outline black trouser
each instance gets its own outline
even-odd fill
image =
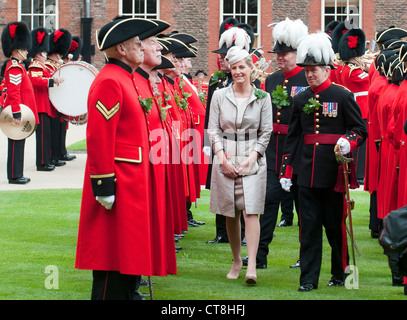
[[[308,284],[312,284],[317,288],[322,260],[323,237],[322,230],[325,226],[325,232],[329,243],[331,247],[331,274],[341,280],[344,276],[344,271],[349,262],[349,258],[347,246],[347,238],[345,226],[344,209],[344,194],[335,192],[332,188],[323,189],[298,186],[298,191],[300,211],[300,264],[301,268],[300,285]]]
[[[293,215],[293,201],[294,197],[293,195],[296,191],[296,186],[295,179],[292,180],[293,184],[290,192],[287,192],[282,189],[278,176],[273,170],[267,170],[267,179],[266,196],[264,209],[264,213],[260,217],[260,235],[258,251],[256,260],[257,264],[267,264],[267,256],[269,252],[269,245],[273,238],[273,234],[275,229],[279,210],[281,204],[282,212],[286,212],[289,217],[291,211],[291,220]]]
[[[7,170],[7,177],[10,181],[10,179],[17,179],[23,177],[24,159],[25,139],[20,140],[16,140],[8,139],[8,147]]]
[[[42,165],[46,165],[51,163],[51,118],[48,114],[44,113],[39,113],[38,115],[39,119],[39,123],[36,129],[36,166],[38,167]]]
[[[91,300],[137,300],[139,297],[136,291],[140,284],[141,276],[135,275],[130,275],[122,274],[117,271],[101,271],[93,270],[93,280]]]
[[[67,121],[61,121],[61,115],[59,112],[57,118],[52,118],[51,121],[51,160],[56,161],[62,159],[62,156],[66,154],[66,139]]]
[[[366,140],[364,143],[357,148],[352,152],[356,165],[356,178],[359,180],[363,180],[365,176],[365,172],[366,152],[366,144],[367,146]],[[364,124],[366,125],[367,123],[367,119],[363,119]]]
[[[377,216],[377,193],[378,192],[374,191],[370,194],[370,204],[369,211],[370,215],[369,222],[369,229],[374,232],[379,232],[379,220]]]

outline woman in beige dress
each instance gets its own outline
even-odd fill
[[[265,198],[267,173],[266,160],[263,156],[268,144],[272,129],[272,116],[271,99],[269,94],[255,87],[252,83],[252,75],[254,68],[249,52],[239,47],[235,46],[228,51],[226,58],[230,64],[233,81],[231,86],[215,91],[211,103],[211,110],[208,127],[208,134],[215,156],[213,161],[211,187],[210,208],[212,213],[226,215],[226,226],[233,257],[233,266],[227,275],[227,279],[238,279],[242,265],[241,256],[241,234],[240,215],[243,214],[245,225],[245,233],[248,257],[248,264],[246,274],[246,284],[257,284],[256,265],[256,257],[259,240],[260,229],[258,215],[263,214]]]

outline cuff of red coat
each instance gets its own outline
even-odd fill
[[[110,173],[112,174],[96,175],[92,175],[90,176],[93,193],[94,196],[107,196],[114,195],[115,193],[116,178],[114,173]]]

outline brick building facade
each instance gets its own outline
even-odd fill
[[[168,22],[172,25],[168,31],[176,30],[194,35],[198,40],[198,57],[193,60],[193,66],[192,75],[199,69],[205,70],[209,76],[217,67],[215,54],[210,51],[217,49],[219,28],[220,22],[226,17],[232,15],[237,17],[243,22],[254,21],[256,36],[256,46],[262,45],[267,60],[273,59],[272,54],[266,52],[273,47],[270,24],[283,20],[287,17],[294,19],[301,19],[309,28],[310,32],[314,32],[323,28],[330,19],[347,19],[345,9],[353,6],[357,13],[356,20],[365,33],[368,40],[373,39],[376,31],[381,30],[392,25],[407,29],[406,17],[407,13],[406,8],[407,0],[392,1],[390,10],[388,9],[389,1],[381,0],[263,0],[90,0],[0,0],[0,30],[9,22],[23,19],[35,27],[47,20],[50,28],[66,28],[74,35],[86,37],[86,24],[90,28],[88,38],[88,53],[84,59],[99,68],[103,65],[103,56],[96,47],[95,38],[95,31],[117,15],[124,14],[157,18]],[[233,13],[225,12],[233,8]],[[5,60],[1,53],[0,61]],[[250,12],[255,12],[253,17]]]

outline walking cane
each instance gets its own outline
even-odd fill
[[[150,296],[150,300],[154,300],[153,293],[152,285],[152,281],[150,276],[148,276],[149,288]]]
[[[360,252],[356,245],[354,238],[352,219],[352,215],[351,212],[354,206],[354,202],[350,199],[349,190],[348,167],[348,163],[354,159],[348,158],[340,154],[339,150],[340,146],[336,145],[334,150],[337,161],[342,164],[344,177],[346,199],[347,211],[349,219],[349,229],[345,223],[346,228],[351,240],[353,264],[356,268],[355,249],[356,249],[360,257],[361,256]]]

